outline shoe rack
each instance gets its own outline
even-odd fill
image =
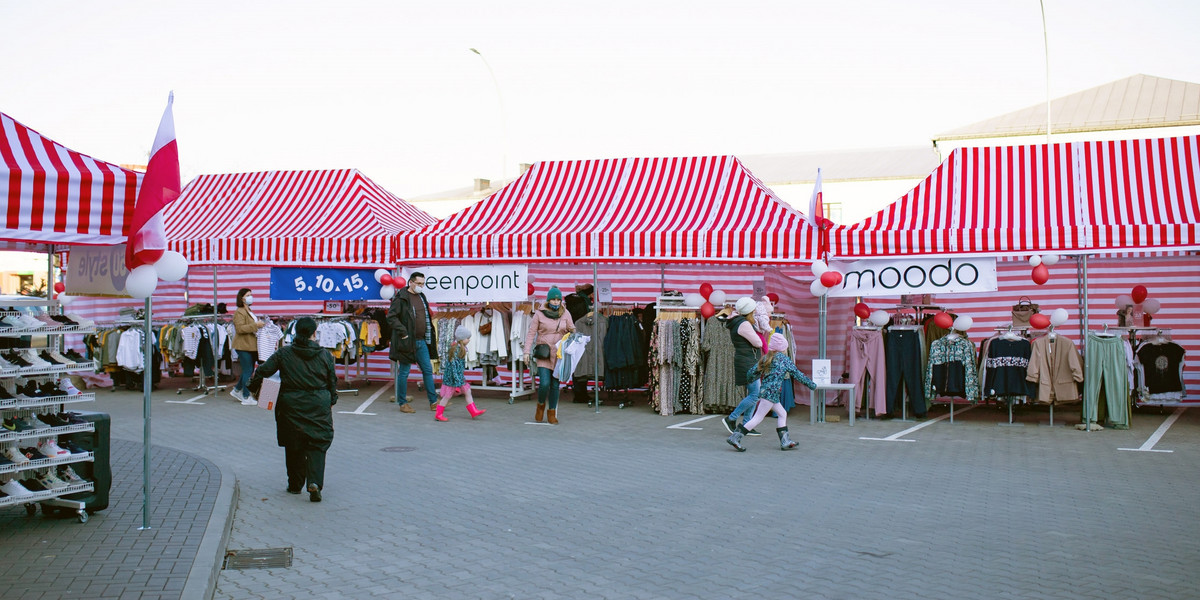
[[[53,419],[55,424],[43,422],[37,415],[63,413],[70,405],[95,401],[95,393],[83,392],[77,394],[57,393],[62,378],[73,372],[95,371],[97,362],[89,360],[70,364],[34,365],[27,366],[15,365],[0,369],[0,414],[5,424],[0,430],[0,483],[0,507],[23,505],[31,516],[36,512],[36,505],[77,511],[80,522],[88,522],[88,513],[84,502],[63,498],[72,495],[94,491],[93,483],[87,479],[51,481],[52,487],[38,481],[48,475],[58,477],[60,468],[68,465],[94,461],[94,452],[82,450],[52,457],[40,453],[41,445],[53,442],[56,447],[61,440],[60,436],[94,431],[94,424],[77,419]],[[41,351],[56,352],[61,349],[63,336],[70,334],[88,334],[96,331],[66,324],[58,326],[47,324],[42,327],[20,329],[0,327],[0,338],[11,339],[29,336],[46,336],[46,347],[33,349],[36,354]],[[57,306],[57,302],[47,301],[36,302],[25,301],[21,305]],[[20,312],[0,310],[0,316],[21,316]],[[14,480],[22,486],[17,490],[6,484]],[[13,461],[14,454],[26,457],[26,461]],[[23,348],[7,348],[3,353],[18,351]],[[32,458],[22,448],[34,450]]]

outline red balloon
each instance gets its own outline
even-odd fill
[[[854,306],[853,310],[855,315],[860,318],[865,319],[870,317],[871,311],[868,305],[860,302]]]
[[[842,274],[840,272],[832,270],[828,270],[820,276],[821,284],[828,288],[832,288],[841,283],[843,278]]]
[[[55,292],[60,293],[65,292],[65,284],[61,281],[55,283],[53,288]]]
[[[1048,267],[1044,264],[1039,264],[1038,266],[1033,268],[1031,276],[1034,282],[1039,285],[1045,284],[1049,278],[1049,274]]]
[[[948,312],[941,312],[934,316],[934,324],[944,329],[950,329],[953,325],[954,319]]]
[[[1049,317],[1041,313],[1035,313],[1030,317],[1029,321],[1032,328],[1037,329],[1046,329],[1050,327],[1051,323]]]
[[[706,282],[701,284],[699,288],[699,292],[704,299],[707,300],[713,291],[714,289],[710,283]]]
[[[716,314],[716,309],[711,303],[706,301],[702,304],[700,308],[700,312],[703,318],[708,319]]]
[[[405,279],[400,277],[392,277],[392,284],[397,290],[406,287],[407,284]]]
[[[778,304],[780,299],[777,293],[772,292],[767,294],[768,300],[773,304]]]
[[[534,285],[532,283],[528,283],[527,286],[527,295],[532,296],[534,295],[535,291]]]
[[[393,285],[394,281],[393,277],[389,274],[384,274],[380,276],[379,283],[384,286],[389,285]]]
[[[1134,302],[1140,304],[1148,297],[1148,289],[1143,285],[1139,284],[1134,287],[1131,292],[1131,296]]]

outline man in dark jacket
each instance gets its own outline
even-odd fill
[[[293,343],[276,352],[256,370],[248,386],[256,395],[260,393],[263,379],[278,372],[281,380],[278,399],[274,408],[278,445],[284,448],[289,493],[300,494],[306,482],[311,501],[320,502],[327,453],[333,438],[333,421],[331,408],[337,401],[337,379],[334,360],[331,354],[311,339],[316,330],[316,324],[313,319],[306,317],[298,320]]]
[[[388,357],[397,363],[395,386],[395,398],[401,412],[410,413],[415,412],[407,401],[407,380],[412,364],[416,363],[420,368],[431,411],[435,410],[438,399],[435,388],[431,360],[438,358],[435,327],[428,301],[423,293],[424,275],[416,271],[408,278],[408,286],[397,291],[391,302],[386,320],[391,328],[391,346]]]

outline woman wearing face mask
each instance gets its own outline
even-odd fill
[[[524,359],[527,365],[535,365],[535,360],[532,355],[536,344],[547,344],[551,349],[549,358],[536,358],[538,381],[538,401],[534,421],[541,422],[544,414],[551,425],[559,423],[556,416],[559,394],[559,382],[553,375],[557,360],[557,353],[553,348],[566,334],[575,330],[570,314],[563,308],[563,296],[558,287],[551,287],[547,295],[547,301],[541,311],[534,311],[525,342],[525,347],[527,354]]]
[[[257,401],[253,398],[248,387],[257,359],[257,333],[265,324],[252,311],[253,298],[251,289],[243,288],[238,291],[236,303],[237,307],[233,320],[235,334],[231,348],[237,352],[241,373],[238,381],[230,394],[244,405],[256,405]]]

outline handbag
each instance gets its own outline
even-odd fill
[[[1039,305],[1033,302],[1027,297],[1021,297],[1018,302],[1012,306],[1012,323],[1013,327],[1024,328],[1030,327],[1030,317],[1039,312]]]
[[[478,329],[478,333],[483,336],[490,335],[492,330],[492,324],[489,320],[489,322],[479,326]]]
[[[550,358],[550,345],[543,343],[535,346],[533,350],[533,357],[536,359],[546,359]]]

